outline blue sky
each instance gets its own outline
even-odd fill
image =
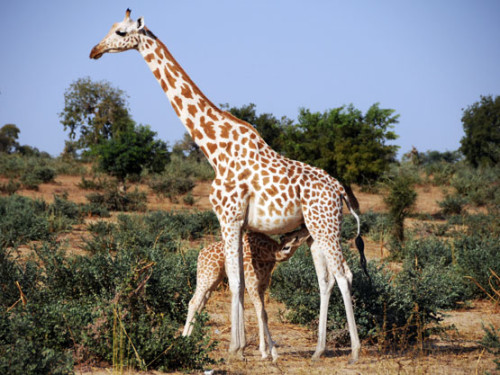
[[[363,112],[378,101],[382,108],[393,108],[401,117],[395,129],[403,153],[413,146],[420,150],[456,150],[463,135],[461,120],[462,109],[479,100],[481,95],[500,95],[500,0],[376,1],[297,0],[210,1],[194,0],[173,2],[161,0],[97,1],[6,1],[0,3],[0,38],[2,49],[0,61],[0,126],[12,122],[21,129],[20,143],[31,145],[57,156],[61,152],[68,135],[63,129],[58,115],[63,109],[65,91],[74,80],[87,76],[94,80],[106,80],[127,93],[131,112],[136,122],[148,125],[171,145],[183,135],[184,129],[139,53],[135,51],[103,56],[99,61],[89,60],[90,49],[104,37],[113,23],[122,20],[127,7],[132,8],[132,19],[144,15],[146,24],[165,44],[190,76],[214,103],[228,103],[234,107],[255,102],[258,111],[296,119],[300,107],[321,111],[351,103]]]

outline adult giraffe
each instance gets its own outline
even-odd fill
[[[340,245],[340,228],[342,213],[342,198],[351,209],[344,189],[339,182],[322,170],[303,163],[285,158],[270,148],[251,125],[218,108],[203,94],[173,57],[165,46],[145,25],[142,17],[135,21],[130,18],[130,10],[127,9],[124,20],[114,24],[108,34],[91,50],[90,57],[98,60],[103,54],[136,49],[141,53],[172,105],[176,113],[215,171],[216,176],[210,191],[210,201],[220,223],[226,261],[226,270],[232,295],[231,314],[231,341],[229,351],[233,353],[242,352],[246,344],[244,328],[243,307],[244,279],[243,270],[242,229],[269,234],[280,234],[289,232],[304,223],[309,231],[313,241],[311,249],[320,289],[320,309],[318,342],[313,358],[317,358],[324,353],[326,345],[326,330],[328,303],[336,279],[344,301],[351,341],[351,363],[358,359],[360,346],[350,293],[352,275],[345,262]],[[358,236],[356,240],[363,264],[365,263],[358,216],[351,210],[358,221]]]

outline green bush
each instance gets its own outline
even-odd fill
[[[213,170],[207,160],[203,156],[202,160],[196,160],[180,156],[172,153],[170,162],[166,166],[164,172],[159,176],[176,176],[184,178],[189,178],[195,181],[203,181],[212,180],[215,175]]]
[[[47,183],[53,181],[56,175],[56,171],[53,168],[49,167],[37,167],[33,172],[33,173],[37,179],[41,180],[43,183]]]
[[[442,213],[445,215],[460,215],[464,210],[464,206],[466,203],[466,199],[460,196],[456,195],[446,195],[443,200],[438,203],[441,208]]]
[[[33,311],[31,307],[24,310],[18,309],[14,312],[7,313],[2,310],[0,314],[0,370],[1,374],[22,375],[54,375],[73,374],[73,357],[69,350],[54,349],[49,342],[52,337],[60,335],[56,327],[60,327],[60,316],[56,317],[47,315],[44,311]]]
[[[456,261],[456,254],[452,244],[432,237],[421,239],[413,239],[407,242],[404,251],[403,271],[398,276],[397,282],[406,285],[407,289],[417,294],[414,298],[420,306],[435,306],[433,313],[434,315],[438,309],[449,309],[457,306],[457,302],[464,301],[469,298],[467,291],[467,284],[461,273]]]
[[[81,180],[78,184],[78,188],[85,190],[98,190],[100,191],[113,186],[111,182],[108,180],[103,178],[95,177],[91,178],[93,179],[87,179],[83,176],[82,175]]]
[[[489,293],[494,295],[489,279],[491,275],[490,269],[499,275],[500,271],[500,244],[498,237],[490,236],[481,236],[477,234],[473,235],[464,235],[457,238],[454,242],[454,248],[456,259],[460,272],[463,277],[467,277],[468,285],[468,298],[479,297],[484,297],[484,292],[478,287],[477,283]]]
[[[42,200],[33,200],[29,198],[15,195],[7,197],[0,197],[0,244],[7,246],[16,246],[37,240],[40,241],[52,239],[53,234],[70,229],[74,225],[81,222],[83,215],[87,215],[91,213],[97,216],[109,216],[109,213],[101,209],[88,205],[79,205],[73,202],[69,201],[65,195],[54,195],[54,202],[50,204]]]
[[[85,173],[85,167],[79,162],[73,159],[60,157],[54,159],[47,154],[38,152],[30,155],[24,155],[20,153],[14,154],[10,154],[0,153],[0,175],[11,178],[19,178],[24,175],[31,175],[30,179],[37,179],[43,182],[51,182],[56,175],[64,174],[69,175],[77,175]]]
[[[194,205],[196,201],[191,192],[188,192],[186,196],[183,198],[183,202],[187,205],[192,206]]]
[[[452,163],[445,161],[441,160],[424,166],[425,172],[432,185],[437,186],[446,186],[450,185],[450,181],[457,170],[457,167],[456,163]]]
[[[109,210],[105,206],[93,203],[90,203],[86,204],[82,204],[81,207],[81,214],[84,216],[89,216],[106,217],[110,217],[110,215]]]
[[[117,223],[113,224],[101,222],[89,225],[88,229],[92,232],[92,237],[86,242],[86,249],[92,253],[96,253],[104,251],[114,251],[119,248],[137,249],[144,248],[159,248],[165,251],[173,252],[178,250],[182,240],[195,240],[207,235],[214,235],[218,232],[219,226],[218,221],[214,213],[210,211],[196,212],[173,212],[158,211],[143,215],[128,215],[122,214],[117,217]]]
[[[400,245],[404,240],[404,220],[409,215],[413,208],[416,201],[417,195],[414,186],[418,179],[417,173],[407,165],[394,169],[385,175],[383,184],[387,191],[384,200],[389,210],[388,215],[391,222],[394,238]]]
[[[355,316],[360,337],[389,345],[399,345],[403,339],[407,342],[415,341],[431,333],[426,324],[441,321],[440,310],[453,307],[459,301],[463,300],[466,286],[461,276],[456,272],[451,260],[451,252],[450,247],[434,239],[427,242],[413,242],[407,250],[408,257],[403,266],[403,270],[396,276],[381,263],[369,262],[368,268],[372,281],[367,280],[360,268],[358,258],[347,249],[343,251],[353,273],[353,300]],[[272,295],[285,304],[289,310],[287,316],[293,323],[315,325],[319,312],[319,292],[313,260],[303,249],[299,250],[288,262],[280,264],[274,273],[271,288]],[[337,341],[347,344],[348,336],[344,306],[339,289],[334,287],[328,313],[328,330],[336,335]],[[426,259],[424,255],[429,252],[435,252]],[[415,258],[420,259],[415,264]]]
[[[195,185],[194,181],[189,177],[178,176],[172,175],[162,175],[154,177],[149,181],[148,185],[157,195],[169,198],[172,202],[176,202],[178,197],[189,192],[191,192]]]
[[[497,187],[500,180],[500,166],[488,168],[482,168],[474,169],[464,165],[460,168],[458,168],[456,173],[451,180],[451,186],[456,189],[457,194],[465,198],[471,203],[478,206],[491,205],[499,202],[498,191]]]
[[[20,189],[21,185],[20,183],[11,179],[9,179],[9,182],[0,184],[0,192],[5,194],[12,195],[14,194]]]
[[[189,251],[182,255],[151,248],[131,249],[121,248],[113,256],[108,252],[101,252],[91,256],[78,256],[68,257],[54,244],[45,243],[34,248],[38,257],[23,264],[16,262],[4,248],[0,248],[0,286],[2,290],[0,297],[0,369],[3,373],[26,374],[61,374],[72,373],[73,357],[77,360],[89,360],[102,359],[119,365],[124,363],[134,368],[170,370],[201,368],[211,361],[208,355],[215,345],[211,340],[206,329],[201,327],[203,317],[190,338],[183,338],[178,331],[184,321],[196,276],[196,252]],[[21,302],[16,280],[27,299]],[[96,231],[107,231],[100,224]],[[117,350],[121,353],[118,359],[115,355]]]
[[[92,193],[87,195],[86,198],[92,205],[105,207],[108,211],[146,211],[147,198],[146,193],[140,191],[136,188],[132,191],[121,192],[116,186],[105,190],[104,193]]]
[[[489,352],[495,355],[494,361],[496,365],[496,370],[500,370],[500,328],[496,329],[491,323],[488,327],[483,326],[483,328],[485,335],[479,343],[482,346]]]
[[[44,214],[44,208],[41,201],[34,201],[28,198],[14,195],[9,197],[0,197],[0,245],[11,246],[15,246],[26,243],[33,240],[44,240],[49,239],[50,235],[49,224]]]
[[[466,230],[466,235],[473,235],[481,237],[496,237],[500,236],[500,212],[493,212],[489,214],[480,213],[476,214],[459,215],[451,216],[448,220],[448,222],[453,225],[459,225]]]
[[[390,226],[386,214],[375,213],[370,211],[360,215],[361,227],[361,234],[364,236],[369,236],[377,239],[379,235],[385,231],[387,231]],[[357,223],[353,215],[344,215],[342,220],[341,231],[341,235],[343,239],[351,239],[355,237],[357,233]]]
[[[24,188],[29,190],[33,190],[37,191],[39,189],[39,185],[43,182],[33,174],[32,173],[28,173],[21,176],[20,180]]]

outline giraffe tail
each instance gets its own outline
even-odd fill
[[[368,278],[371,284],[371,278],[368,272],[367,267],[367,261],[364,252],[364,242],[361,236],[361,228],[360,219],[358,215],[352,207],[348,197],[346,194],[341,194],[348,208],[351,213],[355,218],[357,222],[357,235],[355,239],[355,244],[359,252],[360,256],[360,263],[363,271]]]

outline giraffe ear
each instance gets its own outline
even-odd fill
[[[144,23],[144,19],[145,18],[141,17],[137,19],[137,30],[139,30],[143,29],[145,25]]]

